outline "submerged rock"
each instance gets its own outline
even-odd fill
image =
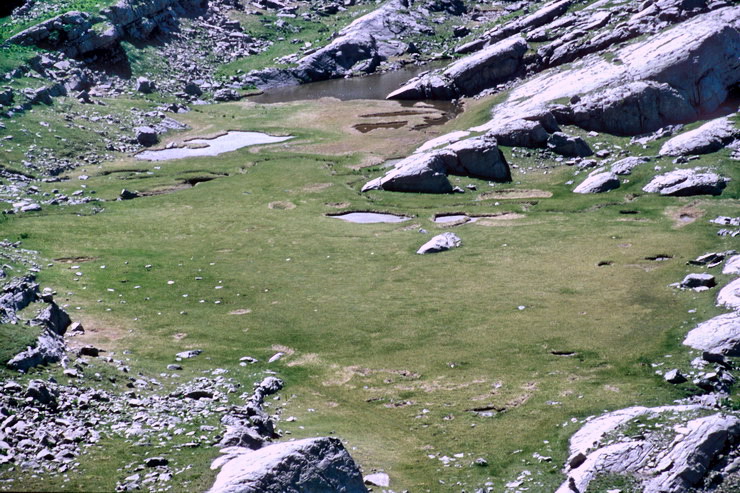
[[[290,493],[323,492],[367,493],[361,474],[357,466],[338,438],[322,437],[279,443],[267,446],[255,451],[246,451],[227,461],[221,468],[209,493]]]

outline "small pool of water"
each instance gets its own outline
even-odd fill
[[[135,155],[138,160],[155,161],[161,161],[206,156],[214,156],[249,146],[282,142],[294,137],[291,136],[274,136],[259,132],[231,131],[221,136],[210,139],[194,139],[184,142],[188,146],[198,146],[196,147],[180,147],[158,150],[144,151]]]
[[[438,216],[434,218],[434,222],[439,224],[452,223],[461,221],[465,220],[467,222],[474,222],[480,219],[476,217],[472,217],[462,214],[454,214],[448,215]]]
[[[328,216],[335,218],[354,223],[366,224],[375,223],[398,223],[410,220],[410,217],[403,216],[385,213],[363,212],[350,212],[347,213]]]

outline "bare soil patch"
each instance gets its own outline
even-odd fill
[[[476,200],[503,199],[543,198],[548,198],[552,197],[552,192],[536,189],[505,189],[488,192],[486,192],[479,195]]]

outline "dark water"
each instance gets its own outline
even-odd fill
[[[290,86],[267,90],[263,94],[247,98],[247,100],[262,104],[269,104],[283,102],[318,99],[324,97],[331,97],[343,100],[367,99],[372,100],[385,99],[388,94],[404,84],[410,79],[423,72],[446,65],[446,62],[435,62],[424,65],[410,65],[396,71],[362,77],[356,77],[348,79],[335,79],[294,86]],[[450,102],[428,101],[432,106],[446,111],[454,106]],[[400,102],[405,106],[411,106],[415,102]]]

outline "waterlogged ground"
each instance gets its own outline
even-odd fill
[[[681,292],[667,286],[693,270],[685,262],[703,253],[737,247],[736,239],[718,237],[710,220],[718,215],[739,216],[738,171],[724,151],[703,159],[733,179],[721,197],[664,198],[640,192],[657,166],[672,167],[670,160],[656,160],[638,169],[620,189],[598,196],[572,194],[573,169],[552,160],[537,168],[535,159],[504,149],[507,159],[516,166],[513,184],[491,186],[485,181],[464,178],[454,184],[476,186],[463,194],[432,196],[383,192],[358,193],[363,183],[383,173],[382,162],[403,156],[431,137],[476,122],[490,107],[491,99],[472,103],[461,117],[441,128],[381,128],[364,133],[352,128],[366,116],[408,110],[396,102],[323,100],[272,105],[234,103],[201,107],[179,118],[192,129],[168,137],[173,143],[235,129],[296,137],[288,141],[244,148],[218,156],[149,163],[128,156],[95,168],[80,168],[69,181],[43,185],[70,193],[84,185],[106,202],[3,217],[2,235],[38,252],[52,265],[40,272],[41,285],[56,288],[58,300],[88,331],[78,339],[120,354],[126,349],[132,371],[157,377],[181,350],[203,349],[202,356],[184,362],[180,382],[222,367],[249,389],[257,374],[271,369],[287,384],[273,408],[284,407],[279,427],[287,439],[332,434],[342,438],[365,472],[386,470],[395,491],[471,491],[490,481],[497,492],[522,474],[531,491],[551,491],[560,483],[567,439],[578,425],[572,420],[634,404],[663,404],[691,393],[663,382],[654,365],[687,368],[690,357],[679,343],[693,324],[721,312],[713,306],[713,292]],[[217,448],[193,451],[132,448],[111,440],[92,450],[66,488],[111,490],[133,456],[161,452],[192,462],[203,486],[212,475],[207,467]],[[417,247],[451,226],[463,241],[462,248],[436,255],[416,256]],[[326,216],[347,211],[375,211],[413,218],[398,224],[353,224]],[[63,479],[34,478],[16,474],[13,489],[65,489]],[[654,155],[660,142],[644,150],[626,140],[603,136],[604,143]],[[433,220],[446,214],[480,218],[463,226]],[[128,201],[115,201],[122,188],[152,195]],[[239,358],[248,355],[261,360],[244,372]],[[41,108],[34,117],[54,121],[53,109]],[[266,363],[277,351],[285,354],[278,361]],[[421,124],[425,115],[406,115]],[[82,259],[72,263],[51,260],[61,258]]]

